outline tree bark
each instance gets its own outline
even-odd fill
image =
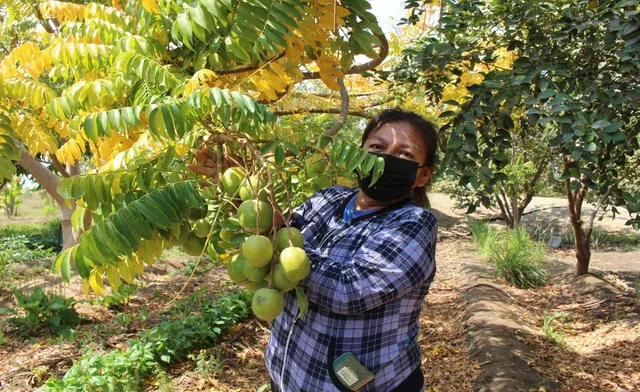
[[[61,211],[61,220],[62,244],[63,250],[77,243],[77,239],[73,232],[71,222],[71,217],[76,206],[72,204],[68,205],[65,200],[57,191],[57,186],[60,181],[60,178],[39,161],[22,151],[18,164],[28,172],[49,194],[58,205]],[[76,175],[78,170],[77,166],[68,166],[66,172],[71,174],[72,169]]]
[[[582,215],[582,205],[586,192],[586,186],[583,184],[579,190],[571,190],[571,178],[567,178],[565,181],[568,200],[568,205],[570,220],[574,234],[576,254],[577,261],[576,266],[575,275],[580,276],[588,273],[591,253],[590,250],[590,236],[585,234],[581,217]],[[563,154],[563,161],[566,169],[569,162],[567,157]]]

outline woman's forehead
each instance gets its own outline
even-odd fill
[[[386,123],[371,132],[368,136],[366,141],[376,140],[377,139],[389,142],[410,145],[423,149],[425,143],[424,139],[411,123],[405,122],[394,122],[390,123]]]

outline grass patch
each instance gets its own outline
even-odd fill
[[[472,226],[472,232],[473,238],[477,245],[479,254],[487,256],[499,275],[513,285],[522,288],[532,288],[545,285],[549,277],[544,270],[542,263],[545,252],[544,245],[533,240],[524,228],[511,229],[504,231],[498,231],[491,228],[484,221],[475,221]]]
[[[495,230],[491,229],[486,221],[482,220],[475,220],[472,224],[471,228],[473,241],[475,242],[478,248],[478,253],[484,256],[491,257],[492,253],[496,246],[497,241],[498,243],[499,233]]]

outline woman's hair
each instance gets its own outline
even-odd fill
[[[385,124],[390,123],[404,122],[412,125],[413,129],[421,135],[427,147],[425,165],[429,167],[434,166],[437,162],[437,133],[436,126],[419,115],[413,112],[407,111],[397,108],[383,110],[369,121],[364,130],[361,142],[361,147],[364,146],[365,142],[371,133],[377,130]],[[426,192],[426,186],[413,189],[411,197],[414,202],[423,207],[429,207],[429,201]]]

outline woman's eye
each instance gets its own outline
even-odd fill
[[[400,155],[409,158],[413,158],[413,154],[409,152],[401,152]]]
[[[371,144],[369,148],[374,150],[378,150],[382,148],[381,146],[376,144]]]

